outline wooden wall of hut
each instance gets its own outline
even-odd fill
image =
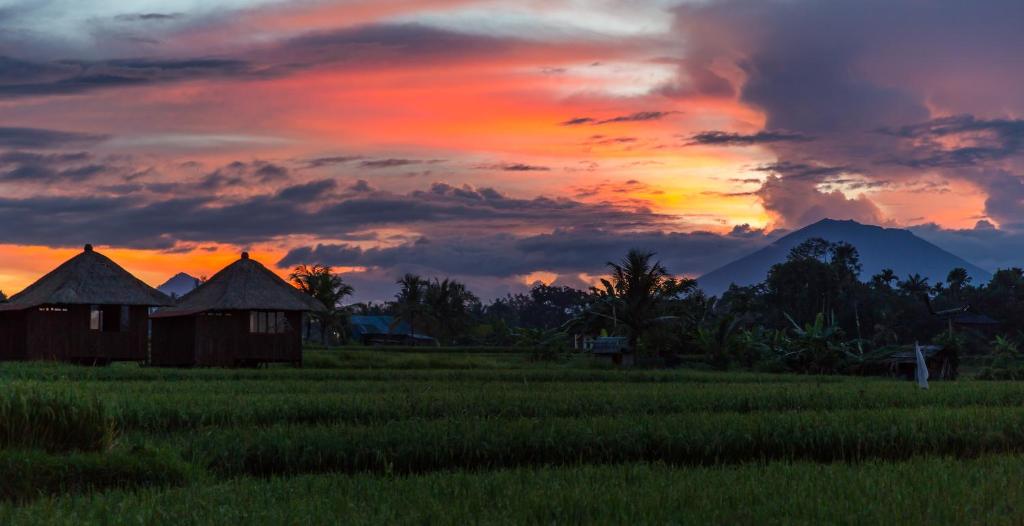
[[[27,358],[25,313],[22,311],[10,311],[8,312],[0,312],[0,360],[23,360]]]
[[[157,318],[152,320],[152,333],[151,364],[158,366],[190,366],[195,365],[196,331],[196,324],[197,316],[177,316],[179,317]]]
[[[91,307],[87,305],[45,305],[39,307],[6,313],[0,318],[7,320],[0,323],[8,337],[0,335],[0,340],[11,343],[4,346],[0,358],[15,360],[49,360],[79,363],[108,363],[114,361],[146,361],[148,352],[148,308],[143,306],[122,307],[118,305],[102,306],[105,315],[106,324],[97,331],[90,328]]]
[[[153,340],[151,360],[154,365],[169,366],[252,366],[265,363],[285,363],[300,364],[302,359],[301,324],[301,312],[286,312],[287,330],[277,334],[256,333],[250,332],[250,311],[213,311],[190,316],[158,317],[153,319]]]

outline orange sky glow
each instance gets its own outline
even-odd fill
[[[414,254],[417,241],[451,244],[457,261],[460,240],[532,244],[557,235],[671,234],[756,232],[752,247],[771,239],[771,233],[829,215],[903,227],[931,223],[946,229],[972,229],[981,220],[996,226],[987,180],[958,175],[939,162],[897,163],[886,157],[935,147],[948,150],[989,145],[990,135],[903,135],[881,140],[873,123],[858,131],[800,128],[759,92],[752,76],[766,73],[749,65],[759,33],[731,34],[726,23],[690,3],[600,1],[587,11],[572,2],[476,2],[468,0],[401,0],[338,2],[231,1],[216,10],[193,10],[188,2],[173,0],[163,21],[131,21],[128,4],[85,1],[77,13],[60,13],[49,30],[27,14],[14,22],[40,41],[16,58],[41,70],[38,87],[4,97],[0,78],[0,128],[51,130],[82,136],[0,142],[0,189],[14,211],[72,224],[60,233],[41,220],[0,233],[0,291],[15,293],[90,243],[153,286],[180,272],[209,277],[245,250],[283,276],[299,256],[332,252],[331,263],[356,280],[361,275],[387,282],[408,263],[423,264],[422,273],[449,273],[443,264],[398,260],[400,253]],[[585,283],[596,271],[527,252],[536,262],[493,272],[470,268],[462,272],[516,286],[536,281]],[[937,90],[910,123],[963,113],[954,99]],[[901,75],[881,61],[861,67],[865,74]],[[697,276],[707,264],[678,263],[677,273]],[[98,80],[46,87],[63,74]],[[721,30],[690,24],[688,17],[705,16]],[[873,158],[871,153],[899,141],[908,145]],[[407,206],[409,220],[381,217]],[[46,47],[47,30],[64,32]],[[920,76],[898,80],[917,88]],[[127,219],[106,220],[104,209]]]

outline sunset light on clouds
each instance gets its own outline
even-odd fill
[[[16,292],[90,242],[153,286],[178,272],[209,276],[246,250],[281,273],[300,263],[322,263],[341,268],[361,299],[384,300],[394,293],[394,279],[406,271],[460,278],[486,298],[521,289],[536,280],[583,287],[613,257],[636,245],[657,252],[672,272],[696,276],[824,216],[907,228],[986,267],[1020,266],[1024,224],[1024,97],[1021,86],[1024,7],[1020,2],[893,2],[593,0],[533,1],[386,0],[348,1],[199,1],[0,0],[0,291]]]

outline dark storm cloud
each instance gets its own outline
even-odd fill
[[[306,160],[304,164],[306,168],[320,168],[324,167],[350,163],[364,158],[361,156],[330,156],[328,157],[320,157]]]
[[[0,98],[55,96],[80,94],[105,89],[135,87],[194,80],[221,79],[254,80],[287,76],[301,71],[320,68],[353,68],[366,69],[428,63],[444,64],[467,60],[492,60],[501,55],[512,55],[532,49],[560,50],[558,45],[508,37],[502,38],[447,30],[416,24],[375,24],[308,33],[278,41],[254,44],[229,56],[208,56],[83,60],[70,51],[54,60],[28,59],[43,54],[51,55],[55,52],[49,44],[40,42],[22,42],[19,56],[0,56]],[[119,20],[127,22],[165,22],[178,18],[175,14],[146,13],[121,16]],[[158,39],[136,34],[118,35],[107,31],[105,37],[159,45]],[[198,18],[189,23],[200,24],[207,23]]]
[[[363,168],[373,169],[392,168],[424,164],[435,164],[445,162],[443,159],[427,159],[429,160],[419,159],[388,158],[384,159],[376,159],[361,161],[358,165]]]
[[[777,131],[762,131],[751,134],[744,134],[719,131],[706,131],[691,136],[688,145],[710,145],[733,146],[745,146],[783,142],[806,142],[814,139],[802,134],[775,130]]]
[[[577,117],[558,123],[562,126],[595,125],[600,125],[617,123],[653,121],[660,120],[667,116],[677,113],[676,111],[643,111],[630,114],[617,116],[605,119],[597,119],[590,117]]]
[[[909,158],[896,158],[889,162],[916,168],[956,168],[982,165],[991,161],[1001,160],[1024,153],[1024,120],[1014,119],[979,119],[971,115],[960,115],[936,119],[924,123],[892,128],[884,128],[878,131],[884,134],[903,139],[909,139],[922,144],[912,150]],[[935,139],[953,137],[962,139],[956,146],[945,147]]]
[[[679,112],[671,111],[644,111],[626,115],[618,116],[602,120],[596,122],[596,124],[604,124],[628,122],[639,122],[660,120],[667,116]]]
[[[585,144],[592,145],[620,145],[636,143],[639,139],[635,137],[622,136],[620,137],[609,137],[602,135],[592,135]]]
[[[323,198],[337,187],[337,183],[332,180],[319,180],[303,184],[291,186],[280,191],[276,196],[280,199],[300,203],[314,203]]]
[[[197,197],[179,198],[157,193],[154,200],[139,199],[139,186],[121,186],[130,193],[103,197],[38,197],[0,199],[0,232],[5,242],[55,246],[75,245],[84,232],[103,243],[132,248],[165,248],[177,242],[198,242],[213,241],[240,244],[259,242],[290,235],[303,235],[338,238],[376,228],[394,226],[429,230],[438,228],[448,232],[462,230],[471,235],[524,225],[565,228],[580,224],[612,229],[655,228],[675,219],[646,210],[587,204],[572,200],[543,197],[524,199],[509,197],[491,188],[458,187],[437,182],[427,190],[398,194],[371,190],[334,196],[335,183],[324,179],[242,199],[225,199],[209,189],[202,193],[204,180],[189,189]],[[110,185],[104,189],[114,193],[118,186]],[[181,193],[181,185],[166,190]],[[152,192],[155,183],[141,188]]]
[[[677,8],[677,26],[687,43],[686,63],[680,66],[681,85],[701,82],[691,73],[726,62],[744,72],[737,89],[740,101],[765,112],[765,131],[784,130],[816,140],[766,142],[781,163],[792,165],[859,167],[860,176],[881,181],[915,180],[924,169],[948,179],[964,179],[980,186],[990,195],[987,213],[1000,212],[1000,224],[1024,222],[1023,193],[1010,175],[1024,172],[1015,160],[1019,147],[1017,123],[1010,117],[1024,113],[1024,96],[1006,87],[1024,83],[1024,73],[1017,50],[1024,46],[1024,34],[1018,29],[1024,16],[1024,3],[1006,0],[967,3],[950,0],[929,1],[927,10],[915,1],[874,0],[846,2],[723,0],[718,2],[690,4]],[[864,199],[851,200],[833,192],[818,192],[805,182],[834,174],[809,173],[804,177],[787,177],[767,180],[761,194],[773,196],[763,204],[785,224],[794,227],[818,214],[860,214],[864,220],[876,212]],[[983,115],[932,119],[930,106],[945,113]]]
[[[574,126],[586,124],[590,124],[596,122],[595,119],[588,117],[577,117],[566,120],[560,123],[560,125],[565,126]]]
[[[99,61],[65,60],[46,62],[32,62],[4,57],[0,62],[0,98],[31,97],[54,95],[72,95],[110,88],[141,86],[167,82],[229,76],[251,75],[255,74],[251,65],[244,60],[201,58],[175,60],[135,59],[103,60]]]
[[[491,170],[517,172],[542,171],[550,171],[551,167],[521,163],[497,163],[495,164],[482,164],[473,166],[475,169],[484,170]]]
[[[1005,228],[996,229],[991,223],[985,220],[979,220],[974,228],[964,229],[944,229],[932,223],[915,226],[909,228],[917,235],[955,254],[965,257],[972,262],[988,270],[994,270],[1002,268],[1021,267],[1024,263],[1020,256],[1021,247],[1024,247],[1024,235],[1020,228],[1013,229]]]
[[[495,278],[527,274],[538,271],[602,273],[609,258],[635,248],[655,251],[672,272],[694,275],[713,269],[774,239],[763,232],[745,227],[724,235],[707,232],[682,233],[638,232],[619,233],[601,229],[573,228],[559,229],[550,234],[522,237],[506,234],[466,237],[423,238],[394,247],[363,249],[349,244],[323,244],[291,250],[277,265],[283,267],[304,263],[320,263],[336,266],[364,266],[397,271],[410,263],[443,275],[484,276]]]
[[[19,151],[0,152],[0,182],[48,185],[54,183],[82,183],[104,174],[115,174],[122,173],[124,168],[114,163],[95,162],[90,154],[83,152],[51,153],[43,153]]]
[[[858,169],[848,166],[830,166],[817,164],[801,163],[783,161],[756,166],[755,170],[765,172],[776,174],[789,179],[806,179],[818,181],[829,177],[833,177],[845,174],[859,173]]]
[[[0,127],[0,148],[31,149],[44,149],[89,146],[107,139],[106,135],[20,127]]]
[[[348,191],[356,193],[367,193],[375,191],[368,181],[360,179],[347,188]]]
[[[137,13],[135,14],[124,14],[116,16],[115,19],[128,22],[160,22],[180,19],[185,16],[181,13]]]
[[[468,57],[487,57],[516,50],[524,42],[516,39],[500,38],[452,31],[415,24],[376,24],[357,27],[310,33],[293,38],[257,53],[267,61],[288,68],[299,68],[333,63],[390,64],[443,60],[455,60]]]
[[[224,188],[253,182],[266,183],[274,183],[286,181],[290,178],[288,169],[276,164],[264,161],[257,160],[252,162],[235,161],[219,168],[204,176],[199,183],[199,188],[208,191],[212,191]]]
[[[289,173],[288,169],[282,166],[270,163],[263,163],[258,166],[253,175],[257,179],[261,182],[266,183],[287,180],[289,177]]]

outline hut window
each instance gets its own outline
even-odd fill
[[[128,317],[127,306],[111,305],[95,305],[90,307],[90,330],[106,332],[126,332],[128,329]]]
[[[103,326],[103,309],[99,306],[90,306],[90,330],[97,331],[102,330]]]
[[[288,324],[284,312],[274,312],[250,311],[250,333],[263,334],[282,334],[288,332]]]

